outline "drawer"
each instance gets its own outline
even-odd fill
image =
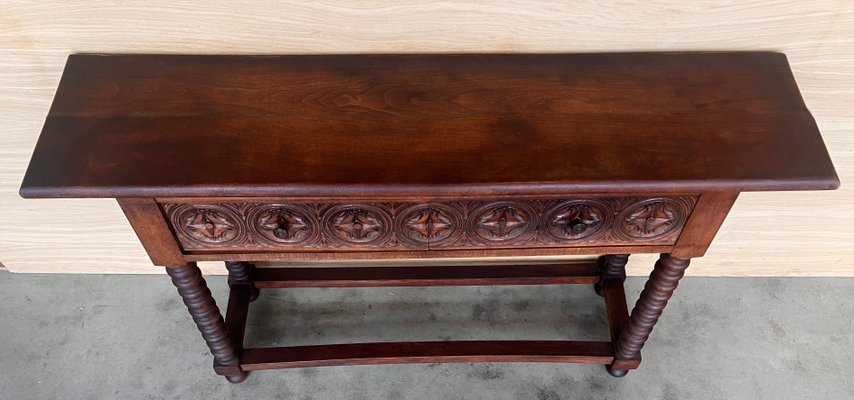
[[[671,245],[675,243],[696,201],[696,196],[668,197],[605,197],[515,200],[476,200],[413,202],[368,202],[336,203],[285,201],[222,202],[161,202],[172,229],[186,252],[283,252],[460,249],[563,247],[632,245]]]

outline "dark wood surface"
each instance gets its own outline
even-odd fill
[[[625,375],[628,369],[636,367],[640,359],[640,352],[676,288],[691,260],[673,257],[668,254],[662,254],[656,263],[644,288],[632,311],[628,322],[624,324],[618,338],[614,341],[615,355],[615,362],[607,368],[611,374],[618,377]]]
[[[251,370],[310,366],[424,362],[535,361],[601,363],[616,377],[638,367],[641,350],[691,259],[704,254],[741,190],[831,189],[840,185],[820,135],[799,94],[784,55],[770,52],[670,53],[514,55],[238,56],[71,55],[20,192],[24,197],[116,197],[154,263],[165,267],[214,357],[214,370],[236,384]],[[611,341],[495,341],[360,343],[254,349],[242,347],[249,307],[261,288],[593,283],[605,301]],[[255,268],[252,261],[523,256],[606,253],[599,263],[528,266]],[[629,317],[623,283],[628,253],[663,252]],[[224,321],[194,260],[227,260],[231,293]]]
[[[736,200],[739,192],[707,192],[702,194],[682,231],[674,249],[670,252],[672,256],[683,258],[700,257],[704,255]]]
[[[253,276],[255,287],[262,288],[315,287],[369,287],[392,286],[452,286],[475,285],[530,285],[553,284],[593,284],[599,280],[599,270],[596,262],[576,263],[540,265],[456,266],[390,267],[348,267],[278,268],[256,269]]]
[[[673,246],[649,245],[639,245],[635,246],[605,246],[583,247],[541,248],[491,248],[468,250],[388,251],[359,251],[337,252],[330,251],[306,252],[244,253],[199,253],[185,254],[183,258],[188,262],[203,261],[221,261],[225,259],[258,262],[270,262],[285,261],[289,262],[306,261],[338,261],[400,259],[417,260],[440,258],[514,257],[564,256],[573,255],[595,255],[613,253],[630,253],[634,254],[649,253],[666,253],[673,250]]]
[[[174,266],[166,270],[177,289],[208,347],[214,357],[215,368],[231,382],[236,384],[246,379],[246,373],[239,369],[239,351],[229,334],[230,333],[205,281],[200,270],[194,262],[181,266]]]
[[[673,53],[506,55],[171,56],[161,55],[71,55],[20,192],[24,197],[286,196],[347,196],[513,194],[680,192],[806,189],[830,189],[839,182],[816,125],[801,98],[784,55],[770,52],[736,52],[732,53]]]
[[[243,351],[244,338],[248,316],[252,288],[251,284],[247,285],[238,285],[230,285],[228,301],[224,321],[229,337],[235,349],[238,353]]]
[[[119,205],[135,232],[153,264],[162,266],[171,265],[182,265],[186,262],[183,256],[181,247],[177,241],[168,222],[164,219],[159,205],[154,199],[146,198],[122,198],[117,200]]]
[[[614,360],[614,350],[610,341],[564,341],[556,340],[540,341],[509,340],[505,341],[455,341],[355,343],[254,349],[246,348],[241,357],[241,368],[247,371],[270,369],[343,365],[454,362],[562,362],[608,364]]]
[[[497,284],[506,285],[555,284],[592,284],[600,280],[600,266],[598,262],[584,262],[555,265],[425,267],[359,267],[343,268],[325,267],[303,268],[255,268],[251,264],[229,262],[229,283],[231,287],[225,325],[233,349],[240,354],[239,371],[235,372],[234,367],[215,363],[214,370],[232,380],[243,379],[248,371],[268,369],[343,365],[452,362],[562,362],[612,364],[615,360],[613,340],[628,320],[622,277],[605,277],[604,297],[612,341],[535,340],[491,340],[352,343],[262,348],[245,348],[243,343],[252,293],[250,289],[261,289],[297,287],[328,287],[437,286]],[[626,255],[613,256],[611,271],[622,269]],[[211,299],[204,302],[207,307],[216,307]]]

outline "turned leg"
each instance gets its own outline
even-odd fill
[[[250,285],[250,302],[256,300],[259,295],[259,289],[255,287],[252,277],[252,271],[256,268],[254,264],[246,262],[236,262],[226,261],[225,265],[229,272],[229,277],[228,282],[230,287],[236,284],[243,284]]]
[[[600,279],[594,286],[595,292],[601,296],[604,296],[603,283],[604,279],[619,279],[624,280],[626,276],[625,271],[625,267],[627,263],[629,255],[627,254],[617,254],[613,255],[600,256],[598,260],[600,269]]]
[[[238,383],[246,379],[247,373],[240,370],[238,353],[227,332],[224,321],[200,271],[195,263],[189,263],[183,266],[167,267],[167,273],[171,278],[214,357],[214,367],[218,374],[224,375],[229,382]]]
[[[617,377],[625,376],[629,369],[636,368],[640,361],[640,351],[658,320],[689,264],[690,259],[672,258],[669,254],[662,254],[656,264],[632,312],[628,322],[615,342],[615,362],[607,367],[610,374]]]

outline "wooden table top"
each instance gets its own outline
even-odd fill
[[[674,192],[832,189],[840,184],[819,132],[800,95],[784,54],[768,52],[712,52],[708,53],[627,53],[601,54],[221,56],[153,55],[70,55],[21,189],[22,197],[285,196],[327,196],[605,193],[628,192]]]

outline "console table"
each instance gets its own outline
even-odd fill
[[[227,56],[71,54],[19,193],[26,198],[115,197],[155,265],[165,267],[214,356],[214,371],[235,383],[245,379],[248,371],[292,367],[389,363],[497,361],[605,363],[611,375],[622,376],[641,363],[640,351],[692,258],[703,255],[740,192],[833,189],[840,184],[819,132],[800,95],[784,54],[769,52],[692,52],[596,54]],[[604,299],[611,338],[606,341],[457,341],[352,343],[272,348],[245,348],[243,341],[248,309],[262,288],[521,284],[591,284]],[[592,255],[596,261],[542,265],[412,266],[255,268],[253,262],[274,261],[536,256]],[[630,315],[623,288],[626,261],[631,253],[661,253]],[[230,298],[223,318],[195,262],[223,260],[229,271]]]

